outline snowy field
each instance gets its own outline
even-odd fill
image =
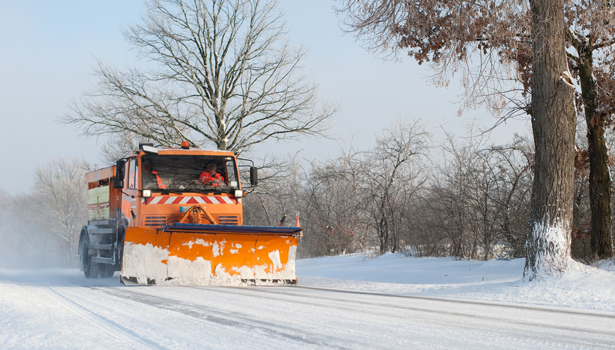
[[[377,259],[370,259],[358,254],[300,260],[296,263],[300,284],[325,288],[346,289],[385,293],[432,296],[450,298],[456,298],[586,309],[615,313],[615,265],[610,260],[595,268],[572,262],[567,273],[561,278],[546,277],[537,283],[525,283],[521,280],[525,259],[519,259],[508,261],[456,261],[452,258],[411,258],[398,254],[387,254]]]
[[[367,259],[360,255],[298,260],[299,287],[228,287],[124,286],[119,284],[117,272],[114,279],[88,280],[76,270],[0,270],[0,349],[104,349],[115,348],[138,349],[286,349],[290,348],[393,349],[544,349],[615,348],[615,273],[612,265],[605,264],[599,269],[573,267],[571,272],[562,279],[545,278],[542,282],[528,284],[520,281],[523,260],[480,262],[430,258],[417,259],[389,254],[377,259]]]

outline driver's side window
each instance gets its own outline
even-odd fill
[[[131,160],[129,164],[129,171],[128,188],[131,189],[137,189],[138,187],[138,168],[136,160]]]

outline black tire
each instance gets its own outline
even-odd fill
[[[99,269],[100,271],[99,276],[100,274],[100,278],[112,278],[114,274],[115,270],[115,265],[107,264],[100,264]]]
[[[82,250],[81,248],[82,255],[81,257],[84,274],[86,278],[93,279],[98,278],[100,273],[100,263],[92,262],[91,259],[92,258],[89,253],[90,243],[88,234],[86,233],[82,243]]]
[[[124,247],[125,237],[126,228],[123,226],[119,226],[118,231],[118,249],[117,251],[118,255],[117,259],[120,270],[123,265],[123,251]]]

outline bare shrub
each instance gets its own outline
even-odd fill
[[[62,158],[52,160],[46,164],[37,167],[34,175],[35,179],[34,194],[41,207],[37,219],[40,224],[58,237],[62,245],[67,265],[77,267],[77,247],[81,228],[87,221],[87,187],[85,181],[85,173],[89,167],[86,161],[79,158],[69,160]]]

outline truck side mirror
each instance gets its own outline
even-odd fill
[[[250,182],[252,186],[257,186],[258,182],[258,175],[257,168],[253,167],[250,167]]]
[[[116,171],[115,178],[113,182],[113,188],[118,189],[122,189],[124,186],[125,171],[125,167],[126,161],[123,159],[117,161],[116,166]]]

